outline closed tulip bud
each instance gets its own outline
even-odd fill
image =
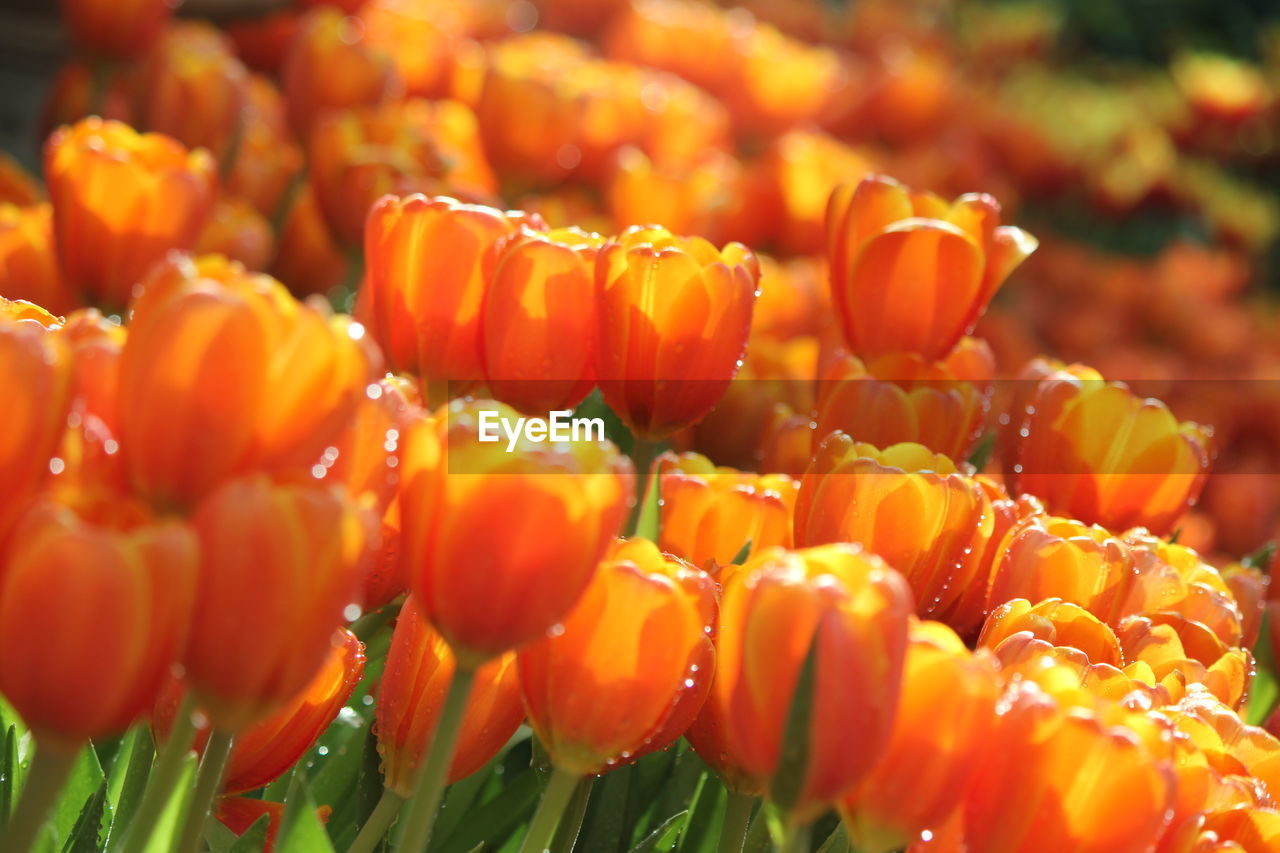
[[[1074,368],[1056,372],[1041,381],[1031,399],[1015,453],[1016,473],[1012,485],[1017,491],[1033,493],[1052,511],[1115,529],[1142,526],[1161,536],[1169,532],[1180,515],[1196,500],[1208,474],[1211,430],[1189,422],[1179,423],[1161,401],[1136,397],[1123,383],[1104,382],[1094,370]]]
[[[1121,650],[1120,643],[1112,629],[1082,607],[1056,598],[1048,598],[1034,605],[1025,599],[1014,599],[994,609],[983,626],[978,642],[980,646],[993,649],[998,647],[1002,641],[1016,634],[1025,633],[1056,646],[1071,647],[1083,652],[1091,663],[1102,663],[1120,667],[1125,663],[1125,656]]]
[[[296,134],[305,137],[319,116],[331,110],[378,104],[401,93],[402,85],[390,57],[371,43],[361,22],[332,7],[324,6],[308,12],[301,20],[284,57],[281,74],[292,126]]]
[[[197,255],[221,255],[252,270],[266,270],[275,254],[275,237],[270,221],[260,213],[248,200],[224,194],[219,199],[208,222],[201,232],[194,249]]]
[[[120,360],[127,335],[125,327],[109,320],[96,310],[89,308],[76,311],[68,315],[58,334],[68,345],[72,362],[74,393],[73,411],[83,419],[88,416],[96,418],[113,437],[119,434],[118,392]]]
[[[169,27],[140,63],[135,84],[136,121],[141,128],[171,136],[190,148],[202,147],[208,149],[220,163],[226,162],[240,133],[249,83],[249,72],[236,56],[228,38],[210,24],[202,22],[183,22]]]
[[[962,802],[969,783],[990,743],[1000,686],[995,659],[984,650],[970,652],[952,630],[938,622],[913,622],[904,666],[901,699],[885,753],[868,777],[840,800],[839,810],[858,849],[872,853],[900,849],[923,832],[941,826]]]
[[[310,174],[321,208],[335,236],[346,246],[360,246],[371,207],[386,194],[406,196],[416,193],[456,197],[464,201],[487,201],[494,197],[497,182],[484,155],[474,114],[467,106],[453,101],[427,101],[416,99],[330,113],[316,122],[309,138]]]
[[[1060,517],[1036,515],[1017,523],[1004,538],[995,557],[988,594],[989,607],[994,608],[1016,597],[1038,602],[1047,598],[1057,598],[1082,606],[1112,626],[1130,611],[1135,573],[1132,554],[1124,543],[1104,529]]]
[[[175,6],[170,0],[72,0],[60,0],[61,15],[74,40],[81,48],[104,57],[123,59],[135,58],[145,51],[160,34]]]
[[[53,208],[54,232],[63,274],[70,288],[117,309],[128,303],[136,286],[150,268],[171,250],[191,248],[213,209],[216,181],[214,160],[203,149],[190,152],[176,141],[158,134],[139,134],[124,124],[91,117],[55,132],[45,144],[45,175]]]
[[[596,325],[594,267],[597,253],[604,240],[599,236],[573,228],[542,232],[523,229],[501,243],[487,285],[481,319],[484,371],[488,386],[494,397],[529,415],[543,415],[550,411],[571,409],[581,402],[595,384],[594,361]]]
[[[517,656],[521,690],[532,725],[555,767],[577,775],[596,774],[650,746],[686,693],[692,690],[701,667],[707,665],[705,653],[715,612],[714,583],[708,575],[675,557],[661,554],[653,543],[638,539],[618,542],[605,557],[587,590],[556,633],[524,647]]]
[[[403,198],[386,196],[370,210],[365,236],[367,282],[361,293],[365,301],[361,313],[393,369],[415,373],[430,386],[449,381],[452,394],[482,379],[481,314],[486,286],[485,259],[497,242],[530,221],[525,215],[477,205],[466,205],[446,197],[432,198],[414,195]]]
[[[635,434],[653,441],[698,421],[716,405],[740,367],[750,327],[760,269],[752,253],[739,243],[728,243],[721,251],[699,237],[678,237],[660,227],[636,225],[601,248],[596,269],[599,326],[597,331],[596,370],[604,400]],[[625,346],[604,343],[626,342]]]
[[[120,382],[121,442],[134,488],[145,497],[164,505],[189,506],[227,478],[257,470],[325,475],[316,463],[347,422],[376,372],[376,354],[364,338],[364,329],[347,318],[294,300],[279,282],[215,255],[196,259],[175,255],[153,271],[135,304],[122,358]]]
[[[899,444],[880,450],[870,445],[856,443],[839,431],[822,442],[801,482],[795,513],[795,537],[798,545],[808,546],[836,542],[858,542],[904,574],[913,589],[919,616],[930,616],[947,611],[974,579],[963,574],[974,567],[969,558],[986,546],[995,525],[989,498],[978,483],[958,470],[948,458],[917,444]]]
[[[77,301],[67,288],[59,267],[54,242],[51,207],[47,204],[36,204],[25,208],[0,202],[0,292],[7,298],[31,301],[59,315],[75,309]]]
[[[41,743],[76,749],[84,739],[120,734],[149,709],[181,652],[191,618],[198,559],[197,538],[185,522],[150,519],[139,507],[120,501],[92,507],[83,518],[71,508],[47,502],[38,503],[11,533],[0,566],[0,692],[15,707]]]
[[[917,193],[889,178],[872,175],[855,186],[841,185],[831,194],[827,214],[827,250],[835,307],[853,354],[866,358],[897,352],[915,352],[930,360],[942,359],[964,335],[970,333],[987,304],[1009,274],[1038,246],[1035,238],[1016,227],[1000,225],[1000,207],[993,197],[977,194],[963,195],[949,205],[933,195]]]
[[[319,671],[303,689],[270,715],[237,736],[229,758],[222,785],[223,794],[234,794],[253,790],[269,784],[281,776],[305,754],[334,720],[351,695],[363,674],[365,665],[365,648],[359,639],[347,629],[339,629],[338,636]],[[162,692],[152,712],[152,728],[159,740],[167,740],[186,693],[186,685],[181,679],[171,679]],[[210,731],[206,722],[197,728],[196,747],[202,753]]]
[[[515,423],[519,417],[507,407],[485,401],[454,401],[433,419],[425,419],[407,430],[401,466],[402,557],[407,578],[425,617],[442,635],[467,669],[538,638],[565,617],[587,586],[603,553],[621,528],[635,486],[632,464],[609,442],[580,441],[536,443],[523,433],[509,449],[492,437],[500,431],[495,419]],[[497,516],[522,520],[500,537],[482,534]]]
[[[375,540],[372,520],[339,490],[319,484],[275,485],[261,475],[231,481],[207,497],[197,508],[193,518],[200,537],[201,567],[190,640],[183,661],[192,690],[215,728],[236,733],[261,720],[306,687],[322,665],[355,592],[359,563]]]
[[[791,548],[793,542],[791,520],[799,483],[785,475],[761,475],[715,466],[705,457],[692,453],[676,454],[666,453],[659,458],[659,481],[661,508],[660,547],[702,568],[712,562],[719,566],[730,564],[749,545],[748,556],[773,547]]]
[[[387,656],[384,673],[377,692],[375,732],[383,761],[384,785],[404,798],[412,795],[418,767],[442,712],[445,694],[457,664],[445,640],[426,622],[414,596],[409,596],[399,614]],[[476,670],[448,779],[451,783],[474,773],[494,756],[518,728],[523,718],[514,655],[507,654],[490,661]]]
[[[0,375],[7,377],[11,404],[5,414],[4,429],[0,431],[0,481],[5,485],[0,491],[0,542],[21,514],[29,508],[33,498],[49,477],[52,459],[62,438],[72,400],[73,382],[72,365],[67,345],[59,335],[50,331],[37,319],[27,319],[26,303],[11,303],[4,299],[0,313]]]
[[[984,341],[965,337],[945,360],[931,363],[913,352],[884,355],[864,362],[849,355],[841,360],[822,378],[815,436],[824,437],[837,429],[857,440],[881,447],[904,442],[914,442],[953,459],[965,459],[981,435],[988,408],[995,366],[994,355]]]
[[[722,571],[723,592],[716,636],[716,674],[705,707],[687,736],[697,751],[736,792],[751,794],[768,793],[791,819],[807,822],[865,778],[885,752],[897,711],[912,603],[906,581],[878,558],[855,545],[839,544],[793,551],[771,549],[742,566]],[[784,737],[794,696],[810,649],[814,654],[806,763],[800,778],[779,779]]]
[[[1028,853],[1050,850],[1070,850],[1085,853],[1141,853],[1152,848],[1165,828],[1173,793],[1171,767],[1153,757],[1128,728],[1107,725],[1094,714],[1078,710],[1066,711],[1033,687],[1015,688],[1002,700],[990,750],[979,764],[966,798],[964,814],[965,839],[970,849],[1001,853]]]
[[[394,375],[387,376],[367,386],[348,424],[322,456],[319,463],[327,468],[326,478],[344,485],[352,496],[367,500],[380,515],[396,498],[404,435],[412,424],[422,418],[421,400],[416,387],[410,380]]]

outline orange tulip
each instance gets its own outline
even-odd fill
[[[1240,611],[1242,619],[1242,637],[1239,645],[1252,649],[1258,641],[1264,608],[1271,582],[1271,576],[1263,571],[1236,563],[1232,563],[1225,567],[1220,575],[1228,586]]]
[[[71,358],[74,400],[68,422],[69,427],[80,426],[102,436],[103,451],[106,456],[117,457],[119,449],[118,437],[119,431],[118,396],[120,360],[126,335],[125,328],[106,319],[95,309],[81,309],[69,315],[57,334],[67,343]],[[120,492],[127,492],[127,478],[119,459],[110,462],[111,472],[110,480]],[[70,469],[75,467],[65,453],[62,457]]]
[[[1014,599],[999,606],[992,611],[983,627],[978,642],[980,646],[995,649],[1004,640],[1015,634],[1025,633],[1056,646],[1071,647],[1083,652],[1091,663],[1101,663],[1119,667],[1126,661],[1120,643],[1114,632],[1091,613],[1078,605],[1055,598],[1048,598],[1034,605],[1025,599]]]
[[[999,225],[1000,209],[995,199],[985,195],[965,195],[948,204],[934,195],[913,192],[890,178],[872,175],[855,186],[841,185],[831,194],[827,216],[827,249],[835,307],[853,354],[866,358],[897,352],[916,352],[928,360],[941,359],[969,332],[1002,282],[1037,246],[1035,238],[1016,227]]]
[[[329,228],[312,185],[308,182],[299,187],[292,200],[280,229],[277,248],[269,272],[282,282],[297,296],[312,294],[326,295],[346,282],[350,274],[351,259],[344,253]]]
[[[214,492],[196,508],[194,519],[201,543],[200,575],[190,641],[183,661],[192,690],[215,728],[236,733],[261,720],[306,687],[320,669],[355,592],[359,564],[374,541],[372,520],[352,504],[342,491],[317,485],[276,486],[261,475],[231,481]]]
[[[869,776],[841,799],[839,809],[857,849],[872,853],[900,849],[924,831],[940,826],[962,801],[968,784],[990,745],[1000,687],[995,659],[983,650],[971,654],[952,630],[938,622],[913,622],[904,667],[901,699],[887,749]]]
[[[370,207],[386,194],[408,195],[414,193],[455,196],[465,201],[486,201],[494,197],[497,182],[483,153],[474,114],[465,105],[452,101],[429,102],[417,99],[331,113],[316,122],[309,141],[311,177],[320,205],[334,234],[347,246],[360,246]]]
[[[370,211],[365,241],[367,283],[360,294],[365,301],[361,313],[393,369],[417,373],[429,386],[450,381],[451,395],[482,379],[481,315],[486,285],[484,261],[500,238],[514,233],[521,224],[540,224],[524,215],[481,206],[462,204],[450,198],[402,197],[386,196]]]
[[[250,75],[243,120],[234,158],[228,168],[225,163],[226,190],[249,201],[263,215],[270,218],[277,216],[303,166],[303,153],[294,141],[285,116],[284,98],[272,82],[259,75]]]
[[[655,162],[638,149],[629,147],[619,151],[617,169],[610,177],[606,190],[609,212],[618,227],[645,222],[661,222],[674,233],[696,233],[710,240],[724,241],[726,233],[743,230],[733,227],[739,219],[748,214],[744,170],[742,164],[730,155],[715,150],[695,163],[674,165]]]
[[[386,787],[404,797],[412,796],[419,766],[442,710],[446,689],[453,677],[456,661],[446,642],[426,621],[415,597],[409,596],[399,614],[377,695],[375,727]],[[470,775],[490,760],[516,731],[523,718],[514,655],[506,654],[481,666],[475,673],[447,782],[451,783]]]
[[[661,554],[653,543],[639,539],[616,542],[559,632],[523,647],[518,656],[520,686],[530,721],[556,768],[578,775],[596,774],[649,746],[683,696],[694,687],[715,613],[714,584],[709,576],[677,558]]]
[[[136,301],[122,357],[120,381],[121,443],[135,490],[162,505],[189,506],[226,478],[258,469],[303,473],[313,468],[351,416],[376,368],[376,354],[370,352],[361,326],[325,310],[296,302],[277,281],[216,256],[193,259],[174,255],[152,273]]]
[[[404,435],[411,426],[422,418],[421,401],[415,386],[410,380],[394,375],[388,375],[367,387],[346,427],[320,457],[319,464],[327,469],[326,477],[344,485],[352,496],[366,500],[380,515],[396,497]]]
[[[522,229],[501,244],[489,276],[481,316],[484,371],[489,389],[496,398],[532,416],[576,407],[594,386],[593,352],[596,348],[594,263],[603,238],[571,228],[545,232]]]
[[[1243,615],[1230,585],[1217,568],[1207,563],[1192,548],[1163,540],[1142,529],[1127,531],[1122,538],[1133,554],[1136,571],[1135,585],[1130,612],[1176,612],[1201,624],[1228,646],[1248,645],[1243,642],[1244,634]]]
[[[659,543],[663,549],[703,568],[712,560],[718,566],[728,565],[747,544],[752,554],[774,547],[790,548],[792,544],[791,518],[799,483],[784,475],[758,475],[715,466],[705,457],[690,453],[679,454],[665,453],[658,460],[661,515]]]
[[[310,749],[329,726],[350,697],[364,672],[365,650],[363,643],[350,631],[339,628],[340,642],[335,641],[322,666],[305,688],[270,715],[236,737],[221,786],[224,794],[236,794],[265,786],[281,776]],[[185,683],[175,677],[165,686],[152,712],[151,723],[158,740],[167,740],[187,691]],[[202,754],[209,735],[207,720],[197,727],[195,748]]]
[[[211,157],[201,149],[190,153],[174,140],[157,134],[139,134],[124,125],[91,117],[55,132],[45,144],[45,175],[53,208],[54,232],[63,274],[71,288],[117,308],[126,305],[144,274],[170,250],[191,248],[213,208],[216,171]]]
[[[815,435],[821,438],[839,429],[857,440],[881,447],[903,442],[914,442],[954,459],[966,458],[982,432],[988,408],[995,365],[994,357],[985,341],[964,337],[947,359],[932,363],[911,352],[880,356],[865,362],[847,355],[822,378]]]
[[[623,522],[635,486],[632,465],[608,442],[573,441],[542,445],[522,435],[509,453],[504,445],[482,443],[482,431],[492,433],[495,425],[482,426],[482,412],[492,412],[514,424],[518,416],[506,407],[487,401],[455,401],[437,415],[411,427],[405,438],[401,476],[402,558],[408,580],[426,618],[444,637],[464,667],[470,668],[540,637],[567,614],[587,586],[599,560]],[[519,521],[498,537],[491,535],[492,520],[505,517]]]
[[[160,35],[165,23],[173,13],[174,4],[169,0],[72,0],[60,0],[62,18],[75,41],[84,49],[106,57],[127,59],[137,57]]]
[[[273,853],[285,811],[285,803],[245,797],[226,797],[218,799],[214,807],[214,817],[239,837],[243,835],[263,816],[268,817],[262,853]]]
[[[1155,760],[1127,729],[1108,726],[1092,714],[1077,710],[1069,714],[1033,687],[1016,688],[1003,700],[992,741],[995,746],[985,754],[967,794],[964,817],[965,839],[970,849],[1001,853],[1055,853],[1062,850],[1083,853],[1141,853],[1152,848],[1164,829],[1173,791],[1170,767]]]
[[[20,207],[0,202],[0,297],[32,301],[59,315],[76,308],[77,301],[68,290],[59,268],[54,243],[51,206],[47,204]]]
[[[745,349],[760,269],[749,249],[734,242],[720,250],[698,237],[677,237],[661,227],[637,225],[604,245],[597,260],[596,279],[599,318],[596,369],[604,400],[637,435],[653,441],[703,418],[714,406],[738,370]]]
[[[226,161],[241,131],[249,77],[249,72],[236,56],[230,40],[212,25],[204,22],[182,22],[169,27],[140,62],[135,85],[135,117],[140,128],[171,136],[190,148],[203,147],[211,151],[220,164]]]
[[[795,511],[795,538],[798,545],[817,545],[833,542],[858,542],[903,573],[911,585],[921,617],[947,611],[973,580],[961,573],[972,568],[967,558],[984,548],[995,526],[990,502],[980,485],[959,471],[950,460],[917,444],[899,444],[880,450],[870,445],[856,443],[839,431],[823,441],[801,483]]]
[[[18,711],[41,743],[76,749],[85,739],[120,734],[150,708],[181,651],[192,614],[198,555],[196,536],[184,522],[151,519],[136,505],[117,501],[102,507],[91,507],[84,518],[71,508],[48,502],[37,503],[13,531],[0,564],[0,691]]]
[[[11,385],[4,429],[0,431],[0,481],[5,485],[0,491],[0,542],[21,514],[25,512],[57,463],[51,462],[64,432],[72,399],[73,377],[70,355],[63,338],[45,328],[39,321],[25,318],[24,303],[6,303],[10,308],[0,313],[0,372]]]
[[[283,60],[281,74],[291,123],[295,133],[305,137],[317,119],[327,111],[377,104],[401,94],[403,87],[390,57],[371,43],[361,22],[332,7],[324,6],[310,11],[301,19]]]
[[[23,207],[38,205],[44,198],[44,193],[38,181],[8,152],[0,152],[0,205],[8,204]]]
[[[723,593],[716,637],[717,667],[708,701],[687,736],[699,755],[736,791],[749,794],[768,793],[793,820],[808,821],[866,777],[885,752],[896,715],[912,605],[907,583],[881,560],[855,545],[839,544],[793,551],[768,550],[744,565],[722,570]],[[797,791],[779,790],[775,782],[789,710],[810,646],[815,652],[807,765]]]
[[[369,42],[388,54],[410,97],[444,98],[448,93],[453,60],[467,29],[468,10],[432,0],[368,0],[355,13],[363,25]]]
[[[1210,430],[1189,422],[1179,424],[1161,401],[1137,398],[1123,383],[1104,382],[1095,370],[1070,368],[1053,373],[1041,381],[1029,404],[1016,451],[1014,489],[1039,496],[1051,511],[1070,515],[1088,523],[1099,523],[1116,530],[1141,525],[1160,536],[1169,532],[1175,522],[1199,494],[1208,472]]]
[[[275,253],[275,238],[270,221],[260,213],[247,199],[224,194],[219,198],[209,219],[196,242],[194,252],[200,255],[221,255],[252,270],[266,270]]]
[[[1126,660],[1140,662],[1150,667],[1155,679],[1163,681],[1171,675],[1185,683],[1202,685],[1229,707],[1238,709],[1247,697],[1254,670],[1254,662],[1248,650],[1229,647],[1202,624],[1175,613],[1158,613],[1131,616],[1122,621],[1116,632]]]

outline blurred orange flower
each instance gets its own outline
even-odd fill
[[[219,196],[210,218],[196,241],[193,251],[200,255],[221,255],[254,271],[266,271],[275,253],[275,236],[270,222],[246,199],[224,193]]]
[[[628,759],[642,749],[666,746],[683,732],[665,732],[667,743],[653,743],[686,693],[693,691],[700,668],[714,665],[704,654],[716,609],[714,583],[708,575],[673,556],[661,554],[653,543],[642,539],[617,541],[606,555],[582,597],[555,634],[525,646],[517,656],[522,696],[532,725],[555,767],[579,775],[595,774]]]
[[[59,268],[54,242],[51,206],[45,202],[23,208],[0,201],[0,296],[31,301],[58,315],[75,309],[77,302],[67,288]]]
[[[128,59],[137,57],[158,37],[165,23],[173,13],[174,5],[170,0],[60,0],[61,15],[68,29],[78,45],[92,53],[106,57]]]
[[[140,134],[123,124],[91,117],[55,132],[45,144],[45,175],[53,208],[54,230],[62,271],[71,289],[117,309],[127,304],[144,274],[170,250],[191,248],[213,208],[216,180],[214,160],[203,149],[190,152],[172,139],[158,134]]]

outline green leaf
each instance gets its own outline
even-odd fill
[[[770,800],[784,812],[788,812],[798,801],[803,789],[809,765],[812,711],[818,642],[818,632],[814,632],[792,696],[784,730],[784,737],[778,764],[770,786]]]
[[[467,853],[479,847],[485,850],[499,850],[507,840],[519,841],[512,835],[520,826],[528,821],[532,814],[542,790],[537,773],[528,766],[511,778],[497,796],[472,809],[441,845],[441,853]],[[580,843],[579,850],[596,850]]]
[[[817,853],[851,853],[852,848],[843,823],[840,823],[830,834],[819,848]]]
[[[198,760],[195,751],[190,751],[184,758],[183,769],[178,782],[155,825],[154,831],[145,849],[145,853],[170,853],[176,844],[176,836],[180,832],[182,817],[185,813],[187,804],[190,799]]]
[[[667,815],[659,813],[661,796],[668,786],[677,754],[677,748],[653,753],[641,758],[633,764],[634,772],[628,797],[628,806],[624,823],[628,832],[623,836],[621,849],[625,851],[638,842]]]
[[[574,848],[579,837],[590,798],[594,781],[594,777],[585,777],[579,780],[554,834],[550,848],[553,853],[570,853]]]
[[[324,827],[319,820],[314,802],[309,794],[303,774],[298,773],[293,776],[291,785],[285,800],[286,805],[275,850],[279,853],[333,853],[334,848]]]
[[[116,835],[123,832],[132,818],[140,801],[151,771],[154,755],[154,747],[149,728],[145,725],[138,725],[131,730],[122,744],[117,759],[113,764],[108,777],[108,802],[111,806],[111,820],[107,833],[106,844],[110,845]]]
[[[598,794],[590,805],[579,840],[581,849],[605,853],[622,849],[624,833],[627,826],[627,807],[635,765],[626,765],[605,774],[597,785]]]
[[[1267,571],[1275,555],[1277,547],[1277,542],[1273,540],[1268,542],[1252,553],[1242,559],[1241,563],[1244,567],[1263,571]]]
[[[443,805],[433,832],[433,837],[437,839],[447,839],[454,831],[472,807],[492,777],[498,765],[498,756],[494,757],[486,765],[476,772],[448,787],[444,796]]]
[[[108,783],[105,777],[98,788],[85,803],[62,849],[64,853],[96,853],[100,848],[100,838],[104,813],[107,806]]]
[[[345,839],[348,845],[353,840],[359,823],[360,791],[367,749],[372,749],[376,760],[376,740],[361,716],[342,714],[330,727],[323,739],[326,753],[322,760],[317,761],[309,782],[310,793],[317,803],[331,806],[334,810],[327,828],[337,847],[344,847],[342,836],[349,832],[350,838]],[[379,777],[377,784],[379,796],[382,790],[376,763],[373,770]]]
[[[752,540],[748,538],[741,548],[730,562],[730,565],[741,565],[745,563],[751,551],[752,545]]]
[[[662,846],[664,850],[672,844],[683,825],[684,819],[688,814],[688,810],[675,813],[662,823],[631,849],[631,853],[650,853]]]
[[[713,826],[719,826],[723,821],[727,791],[713,774],[704,773],[692,801],[689,814],[677,848],[682,853],[711,853],[717,845],[717,835],[711,831]]]
[[[84,810],[103,785],[106,778],[93,747],[86,747],[80,751],[70,775],[52,810],[46,832],[46,849],[61,850],[72,836]]]
[[[0,745],[0,830],[3,830],[6,825],[14,803],[16,790],[15,779],[18,773],[17,730],[16,726],[10,724],[5,730],[4,738]]]
[[[658,486],[658,474],[656,467],[648,474],[644,493],[634,527],[633,536],[644,538],[656,542],[658,538],[660,529],[660,490]]]
[[[1254,725],[1262,725],[1270,714],[1280,696],[1280,685],[1277,681],[1276,664],[1273,653],[1270,632],[1276,628],[1271,621],[1269,612],[1264,609],[1258,640],[1253,649],[1255,664],[1255,675],[1250,687],[1250,695],[1247,708],[1247,722]]]
[[[269,819],[268,815],[262,815],[228,848],[227,853],[260,853],[265,847],[269,826]]]
[[[969,464],[979,473],[983,472],[994,450],[996,434],[989,431],[982,435],[968,459]]]

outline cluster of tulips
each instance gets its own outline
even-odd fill
[[[220,31],[151,0],[62,0],[65,19],[82,52],[54,84],[42,182],[0,163],[0,373],[9,379],[0,457],[0,850],[141,850],[436,851],[491,782],[479,780],[533,733],[530,808],[491,809],[493,849],[573,850],[590,809],[608,809],[620,849],[755,850],[1185,853],[1280,850],[1280,718],[1267,719],[1275,698],[1266,551],[1238,561],[1198,550],[1195,512],[1220,436],[1089,366],[1024,352],[1009,308],[982,317],[1010,275],[1034,265],[1038,242],[983,192],[948,198],[872,171],[895,160],[850,146],[842,130],[864,120],[898,141],[932,129],[940,64],[933,52],[857,62],[744,13],[691,2],[314,2]],[[670,816],[589,794],[667,755],[702,775]],[[571,410],[609,421],[608,438],[486,440],[483,423]],[[325,734],[345,725],[370,732],[359,803],[311,798],[339,757]],[[1035,297],[1045,306],[1076,285],[1061,271]],[[569,31],[597,33],[600,47],[532,27],[538,18]],[[102,793],[75,794],[86,760],[102,775]],[[906,26],[882,3],[884,32]],[[1151,281],[1184,281],[1162,266]]]

